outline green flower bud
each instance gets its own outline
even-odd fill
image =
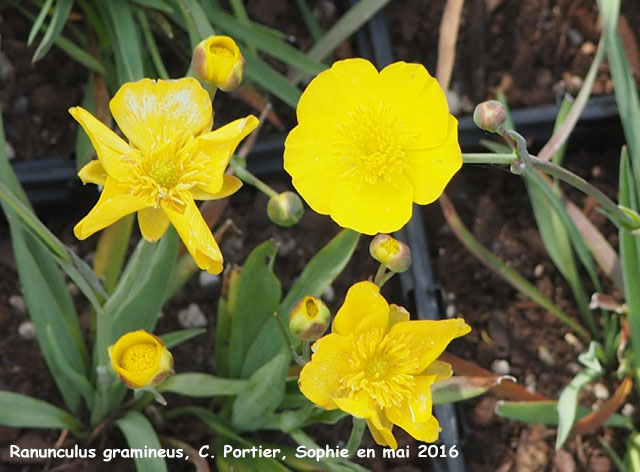
[[[320,338],[328,328],[330,321],[331,315],[329,310],[322,300],[316,297],[310,296],[305,296],[302,300],[295,305],[292,309],[289,316],[289,327],[292,334],[300,339],[308,341],[314,341]]]
[[[230,91],[238,87],[244,78],[245,68],[245,61],[237,45],[233,39],[227,36],[212,36],[200,42],[195,49],[192,58],[192,67],[194,74],[200,81],[214,84],[221,90],[225,92]]]
[[[493,100],[480,103],[476,107],[473,116],[474,123],[480,128],[488,132],[497,133],[501,132],[507,119],[507,114],[503,105],[499,101]]]
[[[302,200],[296,193],[290,191],[286,191],[270,198],[267,208],[268,215],[272,222],[280,226],[287,227],[293,226],[295,224],[302,218],[304,211]]]
[[[369,248],[371,256],[376,260],[387,267],[392,271],[398,273],[406,271],[410,266],[412,261],[411,252],[409,246],[402,242],[395,239],[389,235],[385,234],[378,234],[372,240]]]

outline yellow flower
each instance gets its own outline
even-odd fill
[[[316,213],[328,214],[340,225],[366,234],[389,233],[400,229],[411,217],[412,203],[429,204],[438,198],[451,178],[462,165],[461,151],[457,139],[457,120],[449,113],[445,96],[438,84],[422,65],[397,62],[378,72],[370,62],[358,58],[339,61],[313,79],[302,95],[297,108],[298,125],[290,133],[285,142],[284,167],[293,179],[293,185]]]
[[[239,86],[244,77],[245,67],[245,61],[236,43],[231,37],[225,36],[212,36],[200,42],[195,48],[192,59],[192,64],[193,70],[197,77],[204,82],[209,82],[214,84],[221,90],[226,92],[234,89]]]
[[[131,388],[139,388],[156,385],[163,381],[167,376],[173,373],[173,357],[162,341],[157,337],[142,330],[130,332],[120,337],[116,343],[108,348],[109,354],[113,368],[123,383]]]
[[[437,440],[440,428],[437,420],[432,414],[431,384],[451,376],[451,365],[437,360],[450,341],[469,332],[470,328],[461,318],[436,321],[409,321],[409,313],[401,307],[389,305],[379,292],[379,288],[371,282],[360,282],[350,287],[343,305],[334,319],[332,333],[321,338],[313,345],[314,355],[301,371],[299,382],[301,392],[316,405],[329,410],[338,408],[356,417],[365,419],[375,441],[380,445],[398,448],[392,432],[393,425],[397,425],[419,441],[433,442]]]
[[[253,115],[237,120],[213,131],[213,112],[209,95],[194,78],[186,78],[173,81],[143,79],[137,82],[124,84],[110,102],[111,112],[120,129],[129,140],[128,144],[82,107],[73,107],[69,111],[87,133],[96,151],[98,159],[90,162],[81,169],[78,174],[85,184],[90,182],[105,186],[95,207],[74,228],[75,236],[82,240],[112,224],[127,214],[137,212],[140,229],[144,238],[150,241],[158,241],[172,223],[199,267],[212,273],[221,273],[223,259],[220,249],[194,201],[224,198],[240,188],[241,180],[223,173],[237,144],[257,126],[258,121]]]

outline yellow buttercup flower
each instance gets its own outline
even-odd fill
[[[237,191],[241,185],[241,180],[224,173],[233,152],[241,140],[257,127],[258,119],[251,115],[232,122],[212,132],[213,112],[209,95],[194,78],[168,81],[144,79],[137,82],[124,84],[110,102],[110,110],[121,131],[129,140],[128,144],[82,107],[73,107],[69,111],[87,133],[96,151],[98,159],[90,162],[81,169],[78,174],[84,183],[93,183],[105,186],[96,205],[74,228],[75,236],[82,240],[112,224],[127,214],[137,212],[140,229],[144,238],[154,242],[162,237],[170,223],[174,225],[183,242],[199,267],[212,273],[221,273],[223,256],[194,200],[211,200],[223,198]]]
[[[397,62],[379,71],[368,61],[356,58],[339,61],[313,79],[300,98],[297,110],[298,125],[291,131],[285,142],[284,167],[292,177],[294,186],[315,212],[329,215],[340,225],[366,234],[389,233],[400,229],[411,217],[412,203],[429,204],[438,198],[451,178],[462,165],[461,151],[457,140],[457,121],[448,111],[445,95],[436,81],[422,65]]]
[[[409,321],[409,313],[401,307],[389,305],[379,292],[379,288],[371,282],[360,282],[350,287],[343,305],[334,319],[332,333],[319,339],[312,347],[314,353],[301,372],[299,380],[300,390],[307,398],[320,407],[329,410],[338,408],[356,417],[365,419],[375,441],[380,445],[398,448],[392,432],[393,425],[397,425],[419,441],[433,442],[437,440],[440,429],[438,421],[432,414],[431,385],[452,375],[450,364],[436,360],[452,340],[468,333],[471,329],[461,318],[436,321]]]
[[[131,388],[139,388],[157,385],[173,372],[173,357],[162,341],[157,337],[142,330],[126,333],[117,342],[108,349],[113,369],[124,384]]]
[[[214,35],[200,42],[194,50],[192,58],[192,67],[195,74],[200,80],[214,84],[222,91],[230,91],[238,87],[243,80],[246,66],[245,61],[238,46],[232,38],[228,36]]]

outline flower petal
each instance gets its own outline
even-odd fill
[[[375,401],[366,390],[361,390],[356,393],[354,397],[339,397],[333,396],[332,399],[340,410],[344,411],[353,416],[364,419],[377,418],[378,416],[378,409]]]
[[[470,332],[471,328],[460,318],[434,321],[430,320],[425,320],[402,322],[395,324],[389,331],[388,336],[402,339],[409,338],[411,350],[418,356],[418,361],[416,371],[412,374],[417,374],[422,372],[440,356],[450,342],[454,339]]]
[[[209,193],[201,189],[197,186],[190,189],[191,194],[194,200],[215,200],[227,197],[233,194],[242,187],[243,184],[241,180],[234,176],[226,174],[224,174],[222,187],[217,193]]]
[[[143,237],[148,241],[154,242],[159,240],[165,233],[170,224],[170,220],[162,208],[149,207],[138,211],[138,223]]]
[[[423,65],[414,63],[396,62],[384,68],[380,73],[379,78],[381,85],[380,89],[385,105],[392,107],[403,122],[403,127],[411,131],[411,149],[428,149],[442,144],[447,136],[447,124],[448,106],[445,95],[437,81],[428,72]]]
[[[364,281],[355,284],[349,288],[344,302],[334,319],[332,327],[332,332],[345,336],[348,336],[357,330],[378,328],[386,330],[389,318],[389,305],[380,293],[378,286],[368,281]]]
[[[194,259],[197,265],[202,269],[214,274],[219,274],[222,270],[223,256],[214,238],[210,229],[204,220],[198,208],[193,200],[189,199],[183,203],[187,206],[182,214],[170,206],[162,202],[162,206],[185,246]]]
[[[83,240],[100,230],[112,224],[128,214],[135,212],[141,209],[152,205],[153,201],[139,197],[129,195],[129,185],[118,182],[113,177],[107,177],[104,188],[95,206],[74,228],[74,232],[77,238]]]
[[[450,378],[453,374],[452,367],[449,363],[437,360],[430,364],[421,375],[436,375],[435,383]]]
[[[413,200],[419,204],[427,204],[437,200],[452,177],[462,167],[462,159],[457,132],[457,120],[451,115],[448,120],[448,134],[445,141],[439,146],[431,149],[406,151],[403,167],[405,176],[409,179],[413,187]]]
[[[393,424],[383,416],[383,418],[373,417],[371,419],[367,419],[367,424],[374,440],[378,444],[382,446],[387,446],[397,450],[398,444],[392,432]]]
[[[340,226],[352,229],[361,233],[372,235],[378,233],[389,233],[397,231],[409,221],[412,213],[413,189],[408,179],[403,174],[394,174],[390,183],[380,178],[374,183],[368,183],[362,178],[354,177],[335,182],[331,204],[331,216]]]
[[[314,353],[310,361],[302,369],[299,379],[299,386],[302,393],[315,404],[326,409],[336,409],[336,405],[332,399],[332,395],[339,389],[341,377],[349,370],[348,360],[352,347],[348,338],[335,334],[330,334],[323,337],[314,344]]]
[[[102,163],[98,160],[91,160],[81,168],[78,172],[78,176],[82,181],[84,185],[91,183],[104,186],[106,182],[108,175]]]
[[[431,415],[423,422],[418,423],[412,420],[411,412],[408,408],[394,407],[385,410],[385,413],[391,422],[404,430],[417,440],[430,443],[437,441],[441,429],[437,419]]]
[[[207,165],[206,172],[198,174],[199,178],[205,180],[205,185],[200,187],[201,190],[211,194],[215,194],[219,192],[223,185],[223,178],[224,172],[234,151],[242,140],[258,126],[259,121],[255,116],[251,115],[244,118],[236,120],[213,131],[200,136],[193,142],[192,160],[197,160],[200,153],[206,156]]]
[[[118,91],[110,102],[110,110],[119,127],[132,144],[146,154],[151,152],[155,143],[162,143],[172,141],[177,145],[183,144],[183,140],[190,136],[196,136],[211,129],[213,122],[213,112],[209,95],[195,78],[183,78],[178,80],[157,80],[144,79],[131,83],[125,83]]]
[[[127,181],[130,177],[130,171],[128,167],[121,158],[130,153],[130,147],[110,129],[85,109],[81,107],[72,107],[68,111],[76,121],[83,127],[96,151],[97,156],[107,174],[121,181]]]

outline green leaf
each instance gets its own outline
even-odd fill
[[[19,428],[40,428],[45,429],[49,428],[64,429],[68,429],[77,434],[83,432],[83,426],[80,421],[68,413],[46,402],[13,392],[4,391],[0,391],[0,423],[4,426]]]
[[[499,416],[513,420],[536,424],[542,424],[554,426],[558,425],[559,420],[558,415],[558,402],[552,401],[536,401],[532,402],[504,401],[499,401],[496,406],[496,412]],[[615,413],[604,422],[604,426],[633,430],[633,423],[628,417]],[[578,406],[576,416],[577,421],[593,411],[588,408]]]
[[[73,0],[57,0],[56,7],[49,25],[44,36],[33,55],[32,62],[36,62],[46,55],[46,54],[52,46],[64,27],[74,2]]]
[[[245,262],[238,283],[238,296],[235,305],[231,311],[230,341],[230,351],[229,356],[231,377],[237,377],[242,376],[246,378],[254,372],[243,369],[244,361],[251,346],[256,343],[261,344],[277,342],[273,339],[263,338],[259,336],[261,328],[276,312],[281,295],[281,288],[280,283],[273,272],[273,265],[277,249],[276,245],[271,241],[266,241],[254,249]]]
[[[236,395],[246,391],[249,385],[249,381],[242,379],[226,379],[203,373],[180,373],[169,378],[157,387],[157,391],[164,393],[177,393],[185,396],[194,397],[209,397],[227,395]]]
[[[171,5],[162,0],[129,0],[132,2],[147,8],[149,8],[171,14],[175,11]]]
[[[207,15],[200,4],[197,0],[177,0],[179,6],[182,12],[187,30],[189,35],[192,50],[196,47],[199,42],[215,33],[213,28],[207,19]]]
[[[137,81],[145,77],[143,66],[143,55],[139,37],[139,33],[133,17],[133,12],[130,5],[127,0],[111,0],[100,4],[106,14],[104,17],[105,25],[113,34],[113,50],[116,61],[116,66],[121,83],[129,81]]]
[[[146,14],[143,10],[138,10],[136,13],[141,31],[148,51],[159,78],[166,80],[169,79],[169,75],[161,57]]]
[[[250,51],[241,50],[246,62],[246,76],[257,83],[262,88],[268,91],[293,108],[297,106],[301,93],[299,89],[293,85],[283,76],[257,56],[252,54]]]
[[[277,409],[281,402],[285,392],[286,373],[290,363],[290,356],[285,347],[283,351],[260,368],[249,378],[247,388],[237,396],[233,404],[231,421],[235,428],[245,431],[255,431],[259,429],[264,421]]]
[[[313,14],[306,1],[307,0],[296,0],[296,3],[300,12],[306,27],[313,41],[316,42],[323,36],[324,32],[318,21]]]
[[[349,229],[344,229],[320,250],[308,263],[278,307],[278,316],[286,330],[288,331],[288,317],[292,306],[306,295],[320,297],[347,265],[357,245],[359,238],[359,234]],[[259,339],[270,339],[270,343],[263,342],[254,344],[249,351],[243,372],[252,372],[279,353],[284,341],[276,320],[272,319],[266,323],[258,336]]]
[[[126,256],[128,250],[133,226],[135,219],[135,214],[131,214],[125,216],[111,225],[101,231],[99,235],[94,259],[93,270],[96,275],[103,278],[105,286],[105,290],[109,293],[113,293],[117,284]]]
[[[121,430],[128,444],[131,449],[152,450],[157,450],[161,449],[161,444],[149,420],[139,412],[130,410],[122,417],[115,421],[116,426]],[[134,457],[135,465],[138,472],[163,472],[167,471],[166,463],[163,457],[152,457],[144,458]]]
[[[561,448],[567,439],[570,433],[577,416],[578,411],[578,396],[581,390],[588,384],[601,374],[586,369],[578,373],[564,389],[561,394],[557,403],[558,419],[558,428],[556,440],[556,450]]]
[[[168,349],[175,347],[189,340],[206,332],[206,330],[201,328],[195,328],[191,329],[187,329],[175,331],[159,336],[163,342]]]
[[[76,128],[75,153],[75,164],[78,171],[92,159],[95,155],[95,151],[88,136],[82,127],[80,126]],[[83,99],[81,105],[83,108],[92,113],[95,111],[95,95],[93,91],[94,83],[93,74],[88,74],[87,82],[84,89]]]
[[[316,75],[327,68],[325,65],[310,58],[302,52],[270,34],[264,32],[254,24],[250,22],[246,25],[241,22],[222,10],[216,10],[214,14],[208,17],[213,25],[236,39],[242,40],[249,45],[305,73],[312,75]]]
[[[28,46],[31,46],[38,32],[42,26],[45,19],[50,10],[54,0],[46,0],[41,9],[38,15],[33,23],[28,36],[27,43]]]

